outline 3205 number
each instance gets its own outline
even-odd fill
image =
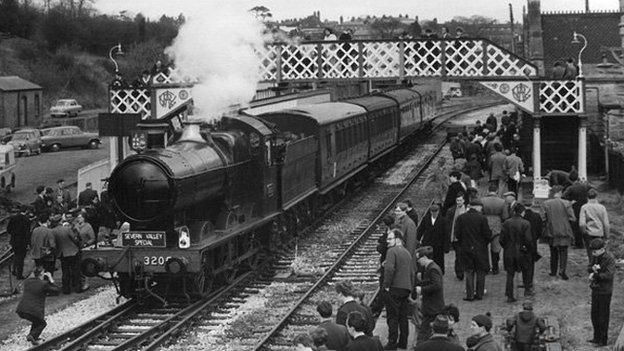
[[[170,258],[171,257],[155,256],[145,256],[144,259],[144,265],[149,266],[163,266]]]

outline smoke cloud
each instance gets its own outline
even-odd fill
[[[174,61],[180,77],[190,77],[198,81],[192,89],[195,116],[210,119],[217,118],[232,105],[248,103],[254,96],[260,75],[259,68],[259,59],[255,52],[264,50],[263,24],[258,20],[243,6],[229,3],[225,1],[216,5],[211,1],[206,1],[184,11],[186,22],[181,28],[172,45],[164,51]]]

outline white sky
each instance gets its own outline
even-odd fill
[[[244,9],[249,9],[255,6],[262,5],[270,9],[275,19],[298,18],[309,16],[313,11],[320,10],[322,19],[338,20],[339,16],[343,15],[345,20],[362,15],[389,15],[408,14],[412,18],[417,15],[421,20],[437,18],[441,21],[449,20],[457,16],[465,16],[480,15],[496,19],[500,21],[507,21],[509,17],[508,3],[512,3],[515,21],[521,20],[522,7],[527,5],[527,0],[311,0],[157,0],[96,0],[95,7],[102,12],[112,14],[125,10],[135,13],[141,12],[149,18],[155,20],[163,14],[176,17],[181,12],[187,16],[191,14],[199,7],[210,8],[219,7],[226,3],[230,5],[235,4]],[[542,11],[572,11],[585,9],[585,0],[541,0]],[[590,10],[619,10],[619,0],[590,0]]]

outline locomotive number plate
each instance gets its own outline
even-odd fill
[[[143,262],[145,266],[162,266],[172,257],[156,256],[144,256],[144,258]]]
[[[122,240],[122,246],[139,247],[166,247],[165,232],[147,231],[131,231],[129,232],[123,233]]]

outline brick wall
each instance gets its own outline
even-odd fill
[[[33,90],[29,91],[20,91],[0,92],[2,95],[3,105],[1,106],[0,117],[0,128],[5,127],[9,127],[11,128],[24,126],[26,125],[36,127],[42,122],[45,112],[43,109],[43,100],[42,91],[38,90]],[[26,105],[27,115],[25,120],[19,121],[20,115],[19,105],[20,101],[24,96],[26,99]]]

